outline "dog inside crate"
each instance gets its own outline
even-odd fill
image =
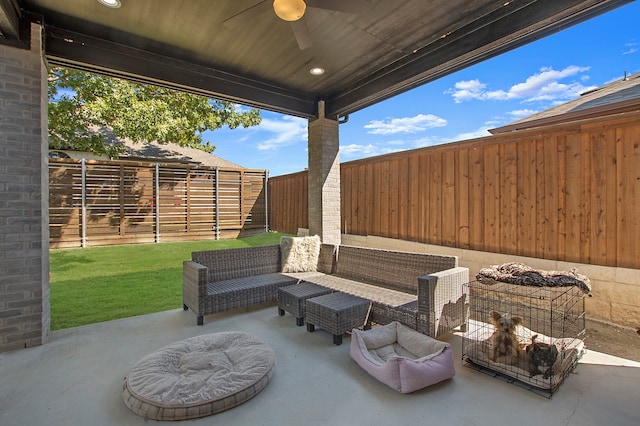
[[[584,290],[577,286],[535,286],[507,283],[491,280],[469,282],[469,320],[466,332],[463,336],[463,359],[484,368],[489,369],[547,391],[554,391],[574,368],[583,353],[586,321],[585,315]]]

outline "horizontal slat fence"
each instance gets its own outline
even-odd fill
[[[54,248],[150,242],[232,238],[248,233],[267,230],[266,171],[216,168],[154,163],[90,161],[62,159],[50,159],[49,166],[50,183],[49,188],[50,247]]]
[[[459,248],[598,265],[640,269],[640,112],[631,112],[605,118],[585,120],[541,129],[515,132],[462,142],[396,153],[341,164],[342,232],[357,235],[372,235]],[[307,201],[306,172],[271,178],[269,182],[272,230],[294,232],[299,227],[307,227],[306,217],[299,217],[300,204]]]

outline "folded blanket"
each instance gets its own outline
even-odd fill
[[[490,284],[497,281],[512,284],[527,286],[549,287],[572,286],[576,286],[585,293],[590,295],[591,287],[589,278],[584,275],[577,273],[575,267],[568,271],[554,271],[536,270],[527,265],[519,263],[513,262],[500,265],[493,265],[487,268],[482,268],[476,276],[477,280],[486,284]]]

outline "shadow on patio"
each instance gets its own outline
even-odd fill
[[[349,336],[341,346],[333,345],[329,334],[321,330],[310,334],[302,327],[296,327],[293,316],[278,317],[276,305],[269,304],[250,309],[208,316],[203,327],[197,327],[192,313],[181,309],[54,332],[46,345],[0,355],[0,425],[143,425],[149,421],[134,414],[124,404],[121,397],[123,380],[135,362],[149,353],[169,343],[197,335],[231,330],[252,333],[269,343],[276,351],[276,373],[264,390],[243,405],[210,417],[179,423],[184,424],[266,425],[377,425],[445,423],[449,425],[492,425],[512,423],[522,425],[636,425],[640,423],[640,410],[637,404],[637,388],[640,381],[640,363],[610,356],[588,350],[575,370],[550,399],[461,365],[461,338],[453,334],[444,338],[453,345],[457,373],[453,379],[411,394],[400,394],[373,379],[349,357]]]

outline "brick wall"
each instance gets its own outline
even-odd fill
[[[340,243],[341,225],[340,173],[339,156],[339,123],[335,120],[323,118],[323,107],[321,101],[320,118],[309,122],[308,129],[309,145],[309,166],[308,179],[309,183],[308,198],[309,231],[311,235],[320,235],[323,242],[333,244]]]
[[[42,55],[41,27],[33,24],[31,34],[31,50],[0,45],[0,353],[42,344],[50,329],[49,311],[48,213],[47,147],[46,142],[47,127],[46,106],[46,69]]]

